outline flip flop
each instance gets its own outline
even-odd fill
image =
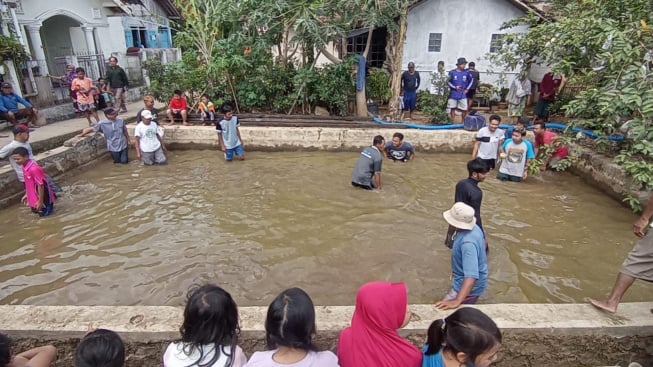
[[[9,137],[8,135],[0,135],[0,138],[4,138]]]

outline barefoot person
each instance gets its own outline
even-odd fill
[[[653,282],[653,230],[648,230],[645,234],[645,230],[649,225],[650,218],[653,214],[653,195],[651,195],[641,216],[633,225],[633,231],[636,236],[640,238],[623,263],[612,290],[607,299],[600,301],[591,299],[590,303],[594,306],[604,311],[611,313],[615,313],[620,302],[625,293],[634,282],[637,279]]]

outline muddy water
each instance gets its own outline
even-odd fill
[[[182,305],[187,288],[197,282],[217,282],[230,291],[240,305],[266,305],[281,290],[292,285],[305,288],[318,304],[342,305],[353,304],[357,287],[364,282],[378,279],[408,282],[411,303],[429,303],[441,297],[449,289],[450,251],[441,244],[447,227],[440,213],[451,205],[455,181],[466,176],[464,155],[421,154],[411,164],[385,162],[383,177],[385,189],[377,193],[352,188],[348,182],[357,153],[250,153],[246,162],[225,163],[215,151],[176,151],[170,158],[171,164],[164,167],[142,167],[136,162],[120,167],[104,161],[86,172],[60,182],[66,191],[57,204],[55,215],[41,220],[19,205],[0,212],[0,304],[83,305]],[[599,297],[608,292],[621,262],[636,240],[629,230],[636,216],[571,174],[545,174],[522,184],[502,183],[490,177],[481,185],[484,190],[483,216],[490,243],[490,286],[482,302],[583,302],[586,297]],[[638,281],[625,298],[629,301],[652,300],[653,286]]]

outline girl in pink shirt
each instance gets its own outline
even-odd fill
[[[31,207],[32,211],[40,216],[47,216],[51,214],[54,208],[54,203],[56,197],[44,171],[37,163],[29,158],[29,153],[25,147],[18,147],[13,151],[12,156],[16,163],[22,166],[25,188],[26,192],[21,201]]]

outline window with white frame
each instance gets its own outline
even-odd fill
[[[498,52],[501,48],[503,44],[504,38],[504,34],[492,34],[491,37],[490,49],[490,53]]]
[[[429,33],[428,50],[428,52],[439,52],[441,51],[442,39],[442,33]]]

